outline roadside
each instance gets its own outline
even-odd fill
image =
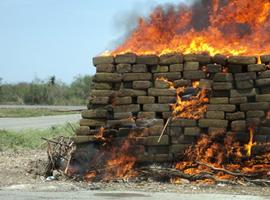
[[[65,110],[53,110],[45,108],[0,108],[0,118],[23,118],[30,117],[49,116],[62,115],[75,114],[79,114],[80,112],[81,111]]]
[[[244,199],[257,200],[269,199],[270,193],[270,188],[266,187],[234,186],[221,184],[215,185],[182,184],[180,185],[151,180],[142,180],[138,179],[128,180],[118,180],[111,182],[85,182],[73,180],[56,171],[54,173],[55,180],[47,179],[41,175],[47,160],[46,148],[47,144],[40,137],[52,138],[59,135],[70,136],[73,134],[71,126],[65,125],[43,130],[25,130],[24,134],[17,132],[5,131],[0,132],[1,139],[0,160],[0,199],[68,199],[125,199],[176,199],[201,200],[213,198],[219,200],[223,199],[244,200]]]
[[[4,108],[9,109],[7,108],[12,109],[16,109],[20,108],[27,109],[47,109],[51,110],[66,111],[70,111],[86,109],[86,106],[61,106],[45,105],[0,105],[0,109]]]
[[[15,118],[0,118],[0,130],[17,130],[17,131],[25,129],[44,129],[49,128],[55,126],[64,124],[68,122],[70,123],[77,122],[81,119],[81,115],[79,114],[70,114],[68,115],[45,116],[35,117]]]

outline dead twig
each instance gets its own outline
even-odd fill
[[[172,119],[172,117],[169,117],[167,120],[167,121],[164,127],[163,128],[158,140],[158,144],[160,142],[162,137],[164,134],[167,127]]]
[[[245,174],[237,172],[233,172],[225,169],[223,168],[217,168],[208,164],[197,161],[196,162],[197,164],[205,166],[215,171],[219,171],[233,176],[240,177],[255,177],[258,175],[256,174]]]
[[[227,184],[236,185],[237,183],[233,181],[229,180],[220,179],[216,177],[212,174],[208,172],[202,172],[198,174],[187,174],[179,170],[171,168],[163,168],[147,167],[144,167],[139,169],[139,171],[143,173],[150,174],[152,177],[154,173],[154,175],[160,177],[158,178],[165,177],[170,177],[168,178],[174,177],[178,177],[186,179],[192,181],[209,179],[214,181],[218,183],[222,183]]]

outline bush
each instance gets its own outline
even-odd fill
[[[47,81],[36,79],[29,83],[20,83],[14,84],[2,83],[0,78],[0,104],[27,104],[31,105],[35,104],[58,105],[85,105],[91,89],[92,77],[87,75],[83,76],[80,75],[75,77],[73,82],[69,85],[66,84],[58,80],[55,80],[55,77],[53,76]]]

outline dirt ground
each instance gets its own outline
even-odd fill
[[[206,194],[227,194],[252,195],[270,197],[270,187],[246,186],[214,185],[216,186],[202,185],[196,185],[188,183],[187,184],[177,185],[147,180],[149,181],[132,181],[124,180],[126,181],[103,182],[89,183],[85,182],[73,181],[64,177],[59,178],[59,180],[48,181],[45,177],[38,175],[39,171],[38,171],[44,164],[47,158],[45,150],[30,150],[32,151],[0,152],[0,190],[9,190],[38,191],[86,191],[90,190],[99,191],[116,191],[114,190],[123,191],[148,192],[173,192],[187,194],[195,194],[199,193]]]

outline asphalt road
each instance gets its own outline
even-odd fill
[[[3,108],[10,108],[14,109],[18,108],[31,109],[42,109],[40,108],[54,110],[64,111],[81,110],[86,109],[86,106],[59,106],[43,105],[0,105],[0,109]]]
[[[52,126],[64,124],[68,122],[77,122],[81,119],[81,115],[79,114],[71,114],[67,115],[47,116],[34,117],[22,118],[0,118],[0,129],[9,130],[13,130],[32,129],[44,129],[52,127]]]
[[[68,200],[72,200],[76,199],[83,200],[89,199],[94,200],[102,200],[106,199],[119,200],[175,200],[208,200],[210,199],[221,200],[265,200],[270,198],[266,196],[237,195],[219,194],[192,194],[170,193],[154,193],[132,192],[120,192],[116,191],[110,192],[85,191],[54,192],[35,192],[13,191],[8,191],[4,190],[0,192],[0,199],[11,200],[38,200],[51,199]]]

